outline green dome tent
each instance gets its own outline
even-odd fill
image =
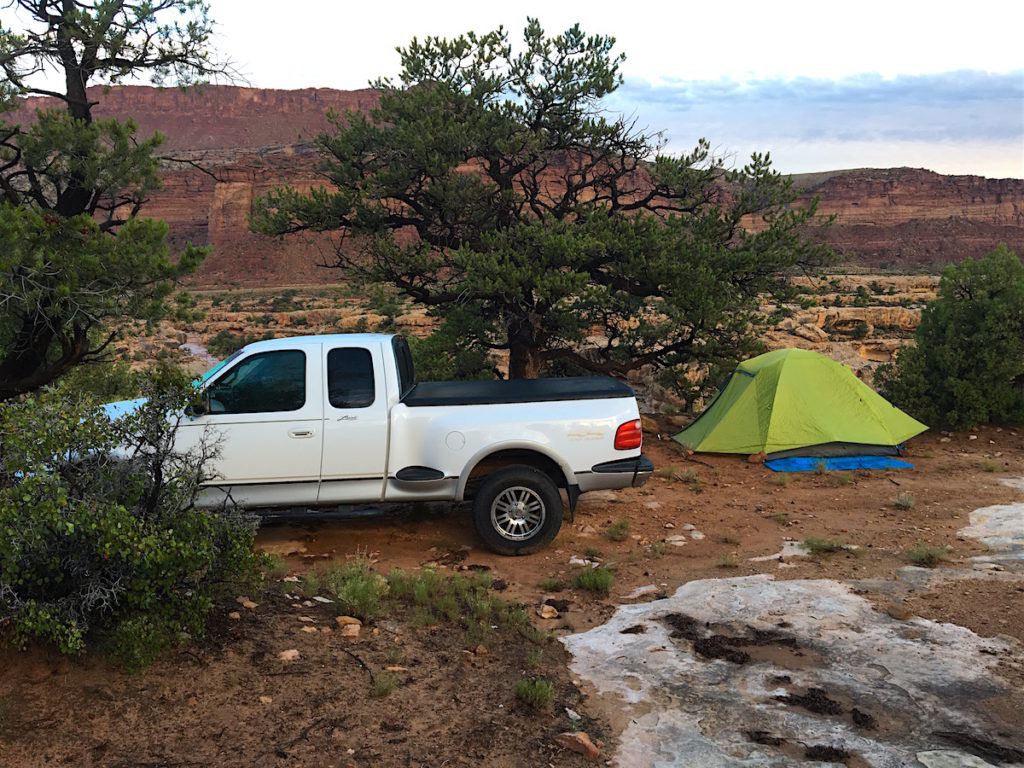
[[[751,454],[763,452],[771,459],[794,455],[813,456],[832,456],[897,453],[898,445],[928,428],[891,404],[854,376],[848,368],[818,353],[799,349],[780,349],[742,362],[710,405],[691,425],[673,438],[695,452]]]

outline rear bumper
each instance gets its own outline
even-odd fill
[[[575,479],[581,493],[595,490],[616,489],[631,487],[638,487],[644,484],[654,471],[654,466],[649,458],[642,454],[638,456],[601,463],[592,467],[591,471],[576,473]]]

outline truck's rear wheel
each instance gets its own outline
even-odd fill
[[[540,550],[553,540],[561,526],[563,514],[562,501],[557,486],[545,473],[528,466],[513,466],[499,470],[484,479],[474,499],[473,512],[475,527],[488,548],[499,554],[508,555],[528,554]]]

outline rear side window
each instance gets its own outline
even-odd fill
[[[412,389],[415,384],[415,379],[414,370],[411,352],[407,341],[403,337],[395,336],[392,341],[393,349],[395,356],[400,388],[399,397],[402,398]]]
[[[339,409],[360,408],[369,407],[375,400],[375,382],[371,355],[369,350],[361,348],[337,348],[329,351],[327,359],[328,399],[331,406]]]
[[[305,405],[306,396],[305,353],[298,350],[283,350],[256,354],[248,357],[238,363],[207,389],[211,414],[235,414],[297,411]]]

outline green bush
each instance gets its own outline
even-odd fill
[[[517,699],[532,710],[542,710],[550,708],[554,698],[554,687],[552,683],[544,678],[537,677],[535,678],[522,678],[517,682],[514,690]]]
[[[928,425],[960,428],[985,423],[1024,424],[1024,263],[1005,246],[1001,246],[979,261],[968,260],[944,269],[937,298],[925,308],[915,336],[916,345],[902,349],[893,363],[879,367],[875,380],[884,396]]]
[[[113,361],[83,364],[74,368],[61,379],[61,387],[67,391],[94,398],[99,402],[109,402],[134,398],[139,396],[140,386],[140,374],[132,370],[126,361]]]
[[[135,413],[112,422],[93,402],[64,387],[41,391],[26,399],[0,405],[0,631],[20,647],[33,640],[51,644],[70,655],[92,647],[105,649],[130,668],[142,667],[165,649],[203,632],[207,615],[224,590],[256,578],[259,561],[252,551],[253,522],[231,510],[201,511],[193,506],[214,450],[206,444],[185,455],[174,450],[175,423],[165,415],[179,411],[194,393],[183,374],[162,368],[141,384],[147,402]]]
[[[610,569],[603,567],[595,568],[581,568],[573,575],[573,587],[589,591],[602,595],[607,595],[610,591],[613,580],[613,574]]]

